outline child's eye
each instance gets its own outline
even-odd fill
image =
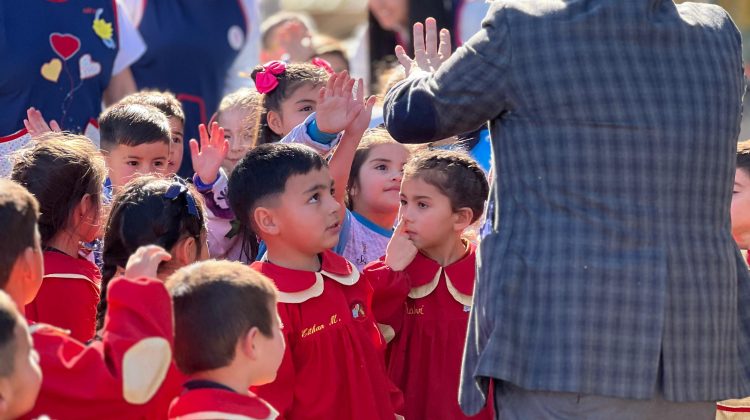
[[[318,193],[317,193],[313,195],[308,202],[311,203],[316,203],[318,202],[320,198],[320,194]]]
[[[312,106],[306,106],[302,108],[301,107],[300,111],[305,112],[313,112],[314,110]]]
[[[163,166],[167,163],[164,161],[159,160],[159,161],[154,162],[154,166],[159,167]]]
[[[406,200],[402,200],[404,199],[400,200],[400,204],[403,206],[407,205],[407,204]]]
[[[331,188],[330,190],[330,194],[333,196],[335,196],[336,189],[335,188]]]
[[[172,139],[173,143],[177,144],[181,144],[183,141],[184,140],[180,137],[173,137]]]
[[[426,203],[420,202],[418,203],[418,207],[423,209],[428,207],[428,205]]]
[[[385,171],[387,170],[387,166],[384,164],[380,164],[375,167],[376,170],[381,171]]]
[[[137,161],[126,161],[126,165],[131,166],[138,166],[139,162]]]

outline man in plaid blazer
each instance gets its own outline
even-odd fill
[[[385,124],[394,138],[406,142],[427,142],[470,131],[489,120],[495,160],[495,230],[481,242],[479,273],[468,335],[460,400],[467,413],[476,413],[484,404],[490,378],[496,378],[496,401],[500,418],[712,418],[713,401],[750,395],[750,277],[731,235],[729,212],[744,87],[740,34],[726,12],[718,6],[699,4],[675,5],[672,0],[495,0],[479,32],[449,58],[448,35],[436,32],[428,20],[426,47],[420,24],[415,25],[415,59],[411,61],[399,47],[396,54],[411,74],[388,93],[385,105]]]

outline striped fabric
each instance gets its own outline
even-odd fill
[[[494,2],[480,31],[434,74],[415,73],[388,92],[384,120],[393,137],[408,142],[431,141],[474,129],[487,120],[491,122],[497,181],[494,231],[480,244],[480,264],[463,371],[462,405],[471,414],[484,404],[489,378],[498,378],[529,390],[572,392],[627,398],[652,398],[658,385],[667,399],[675,401],[717,400],[750,396],[750,277],[730,232],[729,210],[744,89],[740,34],[726,12],[715,5],[675,4],[670,0],[507,0]],[[660,368],[664,379],[656,384]]]

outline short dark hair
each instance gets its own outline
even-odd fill
[[[257,253],[257,239],[251,236],[251,232],[257,232],[251,217],[262,200],[284,192],[287,180],[294,175],[306,174],[313,170],[318,170],[327,165],[323,158],[310,147],[297,144],[289,144],[273,143],[260,145],[250,150],[239,162],[230,176],[228,184],[228,199],[232,210],[239,221],[241,231],[244,237],[243,252],[250,260],[254,259]]]
[[[416,153],[407,163],[404,167],[404,179],[417,178],[435,187],[450,200],[453,212],[463,208],[470,208],[473,213],[472,223],[479,219],[483,214],[485,201],[489,198],[489,187],[486,176],[477,163],[464,152],[444,150],[425,150]]]
[[[0,242],[0,289],[4,289],[10,279],[10,275],[16,261],[24,250],[35,245],[35,236],[39,214],[38,202],[31,193],[22,186],[10,180],[0,178],[0,226],[3,226],[4,233],[3,238]]]
[[[15,338],[15,329],[20,325],[20,315],[13,300],[4,291],[0,290],[0,378],[8,377],[12,375],[14,371],[15,352],[18,344]]]
[[[176,181],[149,175],[136,178],[126,184],[112,202],[104,237],[101,295],[97,310],[96,324],[98,329],[102,328],[107,308],[106,296],[108,284],[116,273],[118,267],[125,267],[129,258],[139,247],[155,244],[169,251],[181,238],[192,237],[196,239],[198,247],[202,246],[201,235],[205,233],[205,216],[200,196],[191,185],[172,199],[164,196]],[[194,201],[197,214],[191,214],[188,196]]]
[[[322,68],[309,63],[293,63],[286,65],[285,71],[275,77],[279,83],[272,91],[262,95],[262,104],[263,108],[261,113],[256,144],[262,144],[271,143],[279,141],[282,137],[271,130],[268,124],[267,115],[269,111],[280,112],[282,102],[303,86],[309,84],[315,86],[323,86],[328,81],[329,77],[328,73]],[[253,70],[251,75],[254,82],[258,74],[264,71],[263,65],[258,65]]]
[[[271,280],[242,263],[225,261],[206,261],[187,266],[178,270],[167,279],[166,286],[173,299],[175,322],[175,360],[178,367],[183,373],[188,374],[225,367],[231,363],[235,356],[235,350],[238,340],[252,328],[257,327],[261,334],[267,337],[273,337],[273,319],[275,312],[270,309],[276,305],[276,290]]]
[[[118,103],[106,109],[99,118],[101,147],[106,151],[110,151],[119,145],[135,146],[160,142],[171,144],[171,133],[167,116],[157,108],[149,105],[133,103]]]
[[[41,214],[38,221],[42,244],[46,244],[50,240],[59,232],[66,228],[69,222],[71,213],[75,207],[86,194],[92,196],[97,212],[101,203],[103,185],[106,175],[105,165],[103,159],[89,139],[79,135],[52,132],[47,134],[31,148],[20,154],[11,174],[11,178],[29,190],[38,200]]]
[[[750,177],[750,140],[745,140],[737,143],[736,165],[737,169],[743,169]]]
[[[184,125],[185,117],[180,101],[170,92],[165,92],[153,90],[144,90],[126,96],[117,103],[120,104],[139,104],[152,106],[156,108],[169,118],[175,117]]]

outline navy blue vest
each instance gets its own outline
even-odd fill
[[[101,111],[102,95],[109,83],[115,58],[119,48],[115,2],[111,0],[25,0],[21,1],[0,1],[0,111],[0,142],[13,140],[13,134],[22,130],[27,107],[33,106],[41,111],[46,119],[57,121],[64,130],[82,133],[89,121],[95,121]]]
[[[153,0],[146,3],[139,30],[147,46],[147,51],[131,68],[139,89],[148,88],[171,91],[181,101],[186,116],[185,131],[184,156],[179,174],[186,177],[193,173],[188,142],[190,138],[198,138],[197,124],[206,123],[217,109],[221,99],[227,74],[244,43],[248,32],[246,16],[239,1],[219,0]]]

